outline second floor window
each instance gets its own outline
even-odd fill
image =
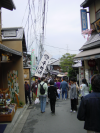
[[[97,21],[100,17],[100,9],[97,13],[96,11],[96,19]]]

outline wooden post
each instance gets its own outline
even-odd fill
[[[1,8],[1,4],[0,7],[0,43],[2,43],[2,38],[1,34],[2,24],[2,19]]]

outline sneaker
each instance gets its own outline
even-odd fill
[[[77,111],[74,110],[73,112],[75,113]]]
[[[72,110],[69,111],[72,112]]]

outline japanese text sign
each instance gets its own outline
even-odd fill
[[[80,10],[81,16],[81,26],[83,32],[85,30],[88,29],[87,14],[87,10],[86,9],[82,9]]]
[[[35,74],[35,76],[40,77],[42,77],[48,63],[51,57],[51,55],[45,51],[43,56],[36,71]]]

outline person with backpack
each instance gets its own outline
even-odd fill
[[[41,113],[45,113],[46,100],[48,87],[46,83],[45,82],[45,78],[43,77],[42,76],[40,84],[38,84],[37,98],[40,98],[41,112]]]

